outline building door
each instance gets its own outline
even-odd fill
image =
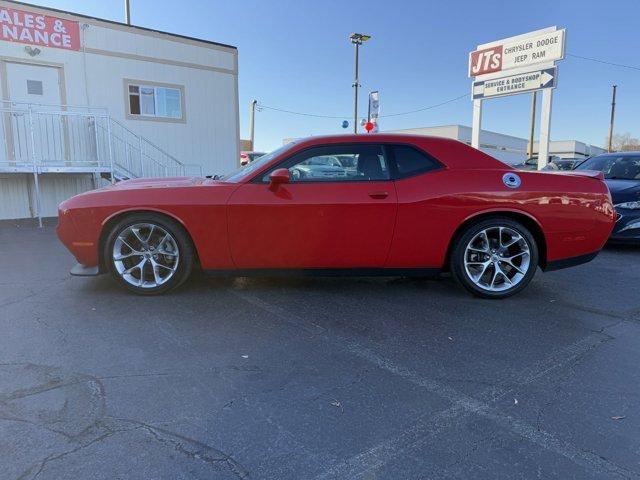
[[[33,127],[36,158],[42,163],[49,162],[61,163],[65,161],[67,129],[60,114],[53,113],[61,111],[61,94],[59,69],[55,67],[18,63],[6,62],[8,94],[11,110],[9,123],[8,148],[10,156],[16,163],[31,163],[32,146],[31,129]],[[32,115],[31,122],[28,113],[28,104],[33,104],[36,113]]]

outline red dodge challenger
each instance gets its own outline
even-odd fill
[[[611,198],[601,172],[580,171],[574,174],[518,171],[483,153],[457,141],[433,137],[382,134],[317,137],[291,143],[220,179],[176,178],[130,180],[73,197],[59,205],[58,236],[79,262],[70,273],[89,276],[109,271],[121,285],[138,294],[160,294],[181,285],[195,268],[235,276],[278,273],[328,275],[427,275],[448,270],[470,292],[481,297],[504,298],[525,288],[538,269],[551,270],[579,264],[593,259],[605,243],[616,221]]]

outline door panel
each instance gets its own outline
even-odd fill
[[[393,181],[355,181],[347,182],[292,183],[281,185],[274,192],[265,183],[247,183],[237,189],[229,200],[228,209],[228,228],[232,256],[237,268],[332,268],[383,267],[389,251],[397,212],[397,199]]]
[[[11,132],[9,140],[13,159],[19,163],[28,163],[31,159],[31,139],[30,120],[33,124],[36,156],[42,162],[63,162],[66,155],[66,138],[68,134],[60,116],[45,113],[49,111],[61,111],[61,101],[59,69],[54,67],[7,62],[8,97],[15,108],[25,111],[12,113],[8,127]],[[26,104],[33,104],[38,105],[31,119],[26,112],[27,108]]]

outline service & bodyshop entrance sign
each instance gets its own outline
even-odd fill
[[[547,88],[555,88],[557,81],[557,67],[550,68],[486,80],[475,81],[473,84],[473,99],[481,99],[527,92]]]

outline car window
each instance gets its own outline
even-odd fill
[[[393,147],[394,158],[398,173],[398,177],[401,178],[422,173],[440,168],[441,166],[437,161],[426,154],[412,147],[403,145],[397,145]]]
[[[602,171],[606,179],[614,179],[635,180],[640,179],[640,155],[622,155],[601,155],[589,158],[575,168],[578,170],[591,170]]]
[[[330,145],[332,146],[315,147],[295,155],[290,159],[274,168],[288,168],[291,182],[330,182],[353,181],[382,181],[390,178],[388,165],[381,145]],[[268,182],[269,171],[263,178],[262,182]]]
[[[294,146],[296,142],[291,142],[283,146],[250,162],[236,170],[219,178],[222,181],[234,183],[240,182],[248,177],[258,170],[263,167],[276,157],[283,154]]]

